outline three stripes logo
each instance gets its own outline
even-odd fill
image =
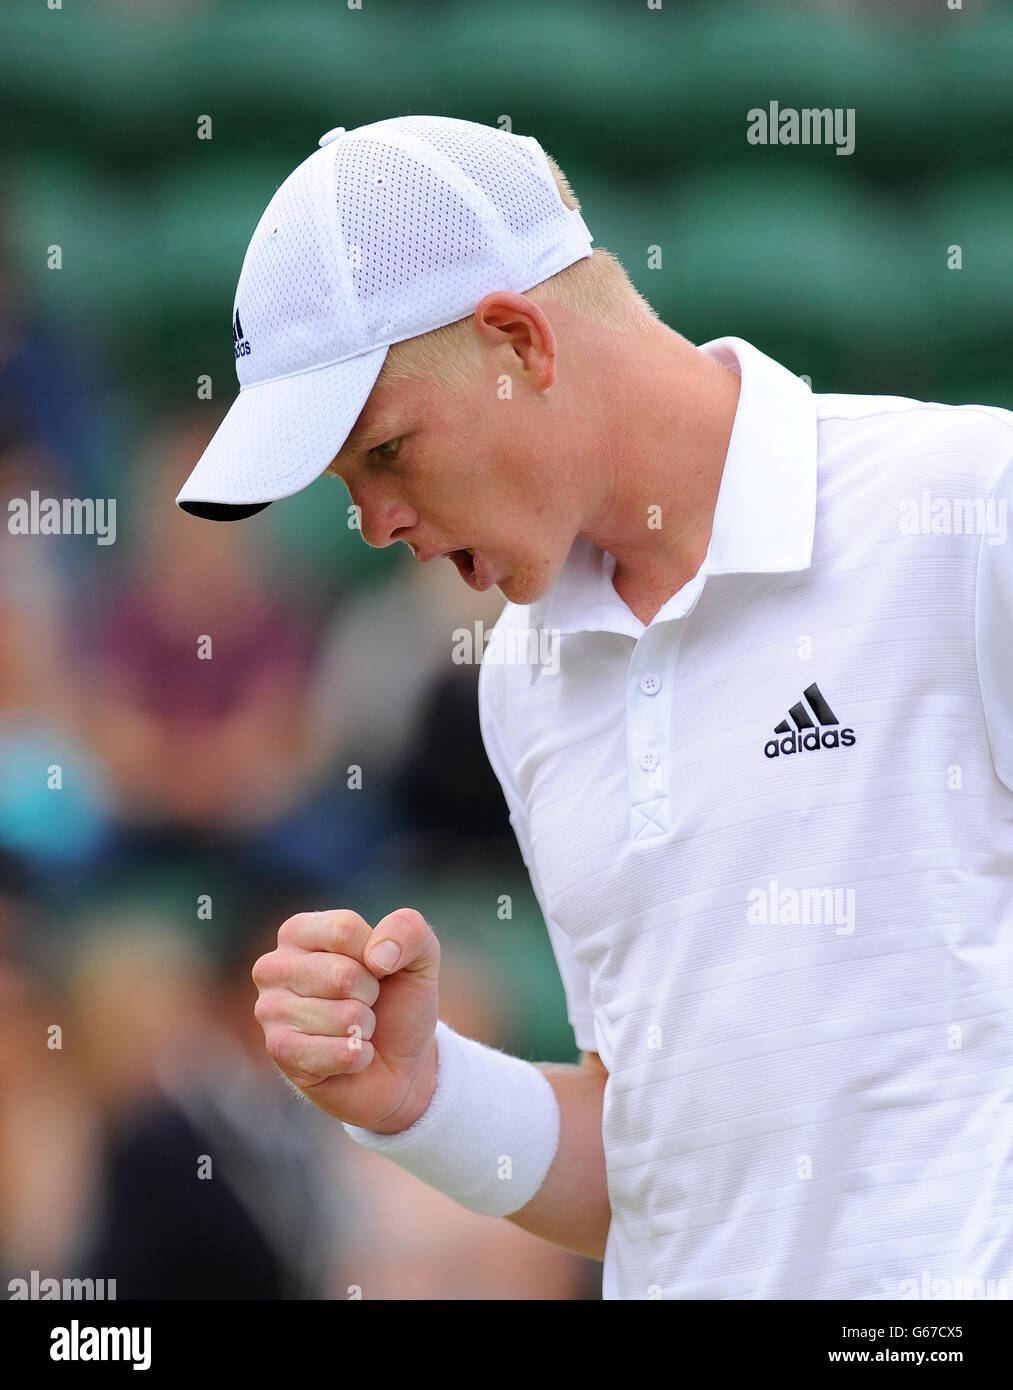
[[[239,312],[237,307],[235,314],[233,328],[235,358],[237,359],[250,354],[250,345],[243,332],[240,320]]]
[[[775,726],[774,734],[780,736],[770,739],[764,746],[765,756],[771,758],[803,751],[854,745],[856,738],[853,728],[839,728],[840,722],[815,683],[804,690],[804,699],[788,709],[789,716]]]

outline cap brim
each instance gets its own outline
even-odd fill
[[[211,520],[237,520],[254,514],[273,502],[302,490],[323,473],[340,450],[357,419],[380,372],[388,350],[386,345],[361,355],[303,373],[243,388],[175,499],[181,510]]]

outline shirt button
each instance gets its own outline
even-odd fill
[[[342,127],[335,127],[322,136],[317,143],[322,148],[345,133],[346,128]]]
[[[643,769],[649,771],[654,770],[660,762],[660,757],[658,753],[649,749],[641,755],[640,764]]]
[[[649,696],[657,694],[661,687],[662,682],[660,676],[653,673],[647,673],[642,676],[639,683],[641,692]]]

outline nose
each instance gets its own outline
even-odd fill
[[[383,548],[399,540],[407,540],[408,536],[418,524],[418,515],[412,507],[399,499],[371,490],[368,495],[361,491],[358,497],[352,496],[359,513],[362,536],[367,544],[375,548]]]

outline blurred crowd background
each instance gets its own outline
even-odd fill
[[[116,1278],[119,1298],[579,1299],[599,1297],[600,1267],[458,1207],[347,1139],[337,1124],[291,1095],[264,1054],[249,968],[296,910],[350,906],[373,922],[402,904],[423,910],[444,944],[442,1015],[457,1029],[531,1059],[576,1060],[554,959],[477,729],[477,667],[452,662],[453,629],[495,622],[502,599],[469,593],[451,565],[419,567],[405,546],[374,552],[347,523],[347,492],[333,477],[237,526],[203,523],[176,510],[172,499],[235,395],[231,305],[245,246],[271,194],[327,130],[410,113],[443,113],[535,135],[567,172],[597,244],[613,250],[666,321],[693,341],[740,335],[823,389],[1013,406],[1013,81],[1013,14],[1001,3],[676,3],[365,3],[357,10],[322,0],[43,4],[7,5],[0,26],[0,482],[3,498],[116,498],[116,538],[10,535],[0,539],[0,1273]],[[856,152],[747,145],[746,110],[779,104],[856,109]],[[196,660],[198,635],[212,637],[213,660]],[[947,268],[950,246],[961,246],[963,269]]]

